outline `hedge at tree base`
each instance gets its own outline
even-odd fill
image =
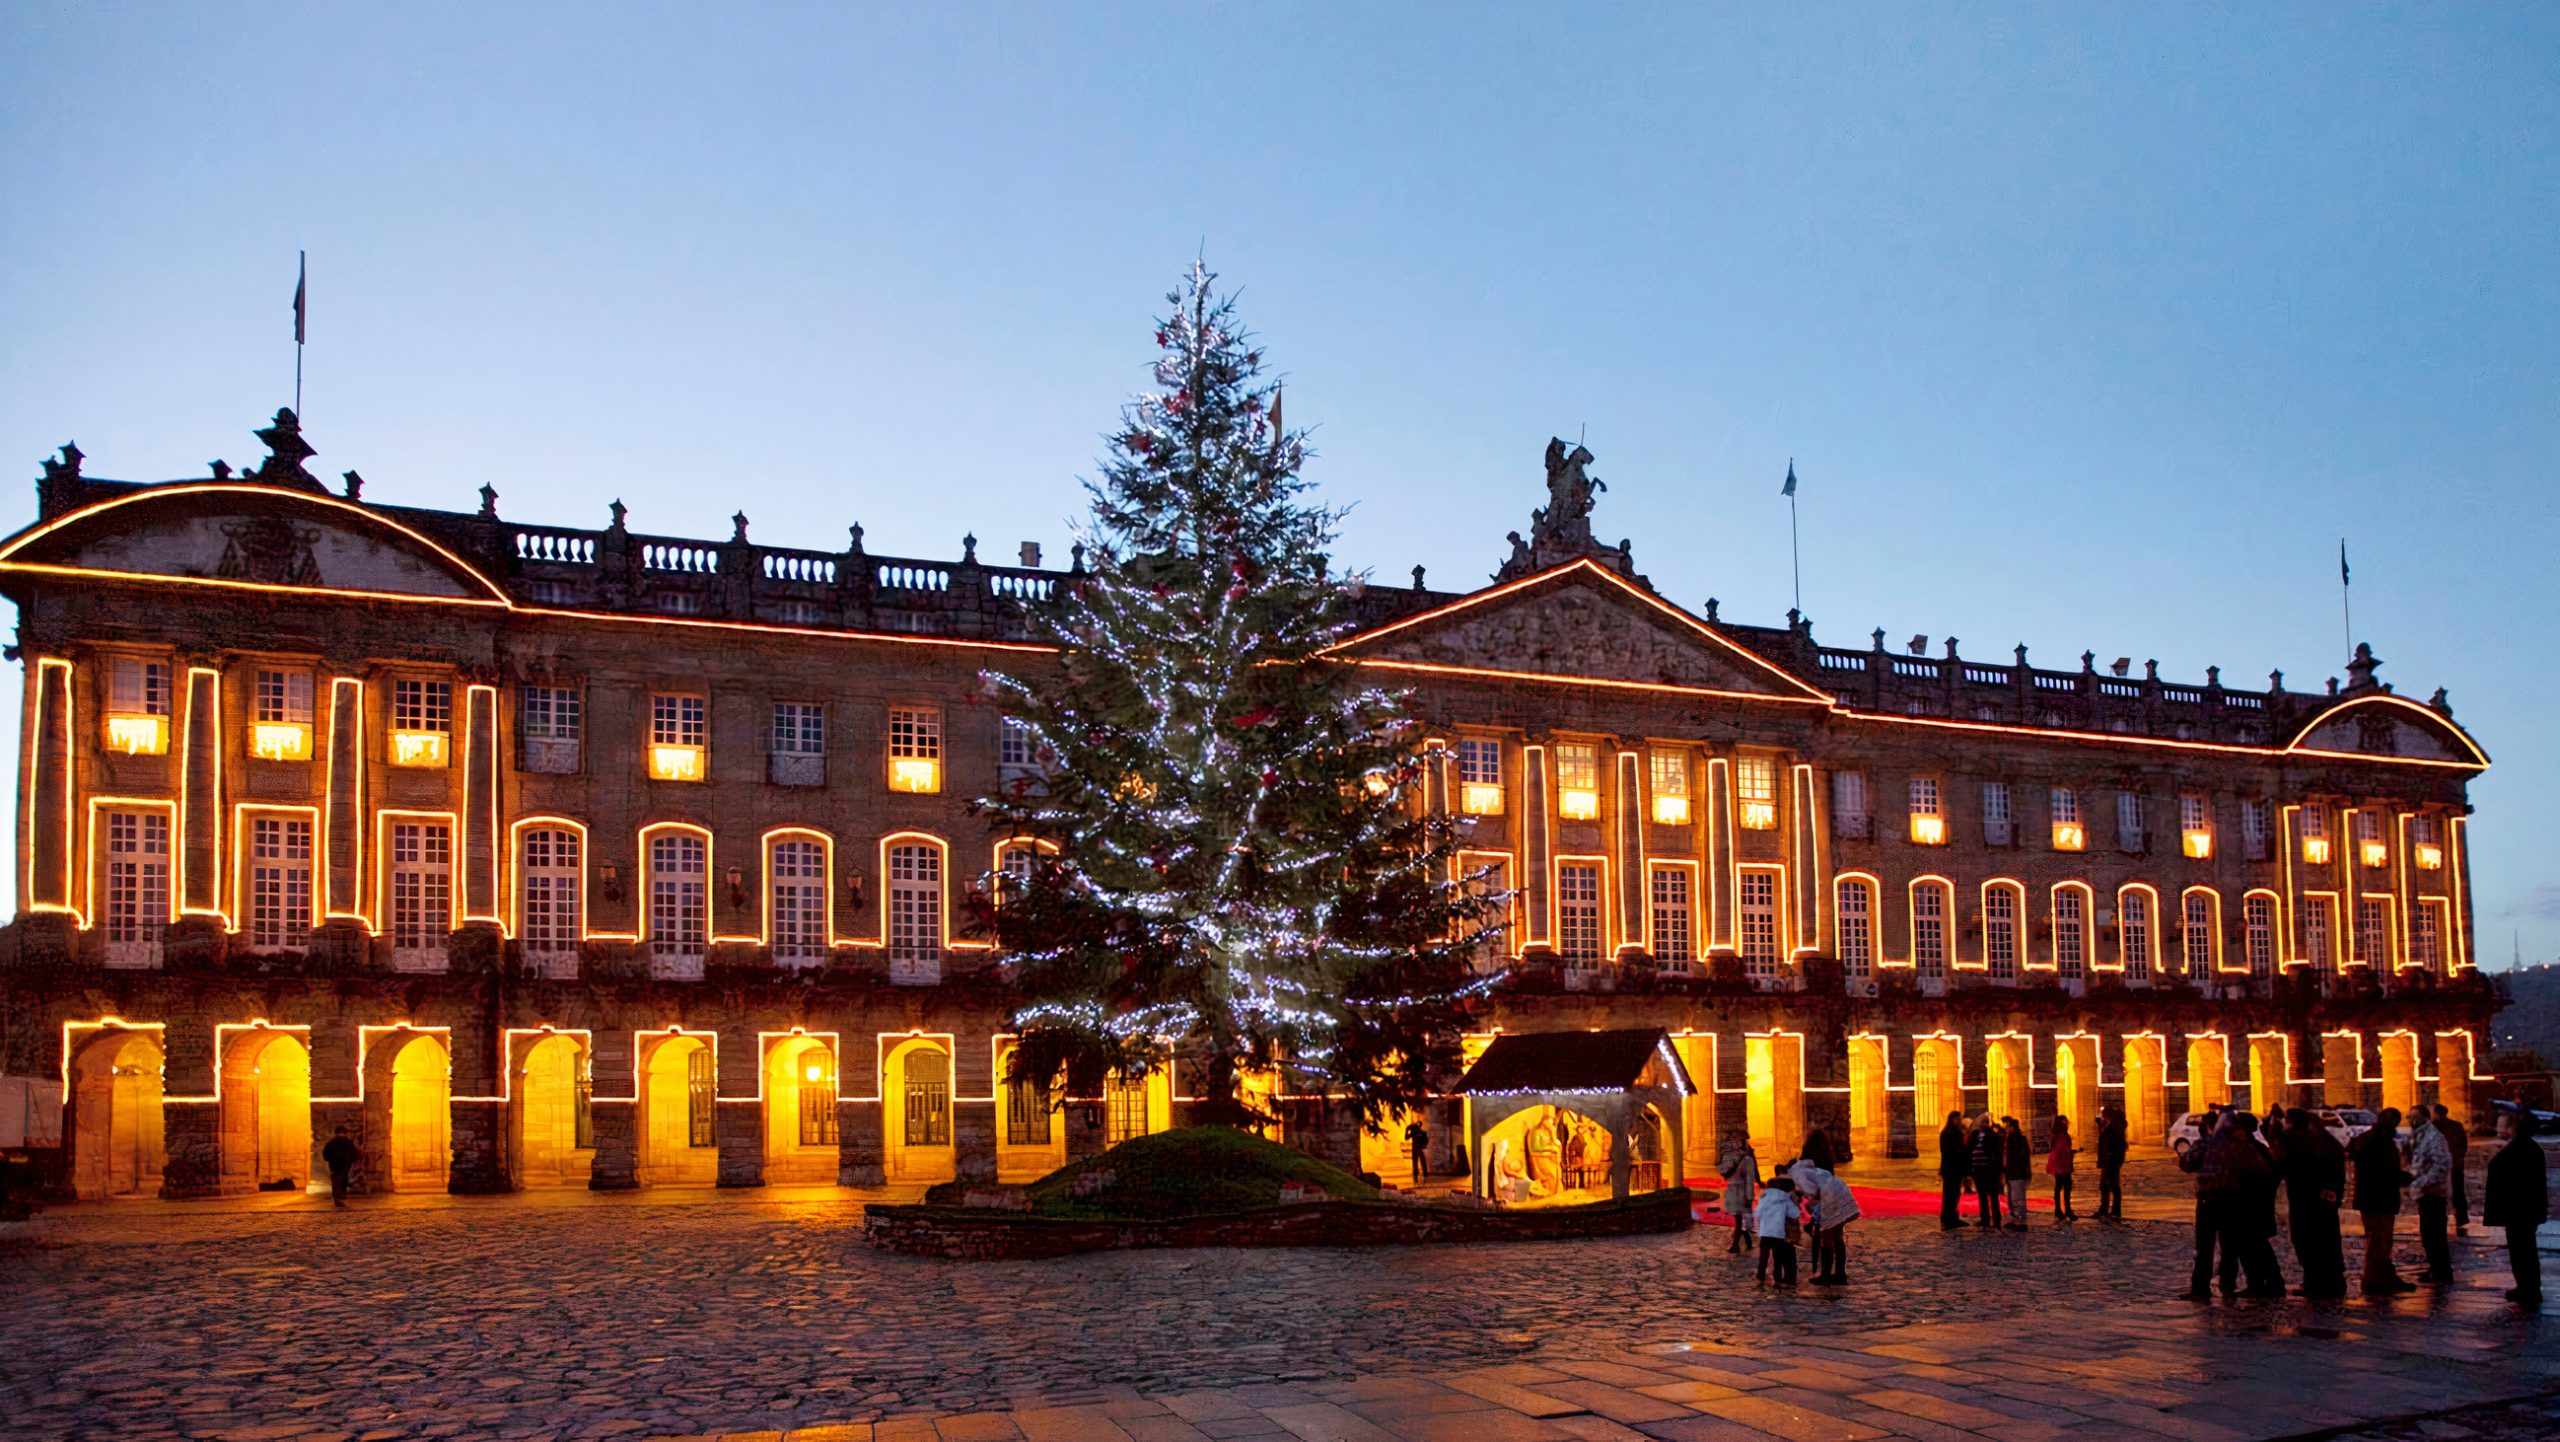
[[[876,1205],[866,1208],[862,1240],[875,1249],[918,1255],[962,1259],[1039,1259],[1106,1250],[1201,1247],[1324,1247],[1545,1241],[1668,1233],[1692,1226],[1691,1193],[1672,1188],[1619,1202],[1508,1211],[1443,1205],[1323,1201],[1239,1214],[1163,1222],[1121,1222],[1045,1218],[992,1210],[918,1205]]]

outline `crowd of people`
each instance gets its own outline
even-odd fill
[[[2418,1108],[2403,1138],[2400,1111],[2385,1108],[2374,1126],[2343,1143],[2307,1108],[2277,1109],[2266,1118],[2218,1104],[2205,1112],[2199,1135],[2178,1160],[2195,1185],[2195,1258],[2185,1299],[2210,1302],[2217,1282],[2223,1297],[2270,1298],[2289,1294],[2275,1247],[2280,1199],[2301,1279],[2293,1291],[2307,1298],[2343,1298],[2349,1290],[2341,1210],[2353,1206],[2366,1236],[2360,1284],[2366,1297],[2388,1296],[2454,1280],[2449,1235],[2469,1232],[2468,1130],[2442,1106]],[[1855,1196],[1839,1177],[1828,1133],[1816,1128],[1799,1157],[1764,1179],[1756,1152],[1742,1132],[1729,1133],[1719,1161],[1734,1254],[1755,1243],[1758,1279],[1765,1285],[1794,1286],[1799,1238],[1811,1239],[1814,1285],[1846,1283],[1845,1227],[1860,1214]],[[2040,1155],[2017,1118],[1950,1112],[1937,1138],[1942,1228],[2027,1229],[2028,1194]],[[2536,1231],[2549,1215],[2546,1163],[2531,1114],[2502,1108],[2496,1121],[2500,1147],[2486,1167],[2481,1224],[2504,1229],[2515,1285],[2505,1296],[2523,1309],[2538,1309],[2541,1300]],[[2129,1128],[2121,1108],[2106,1107],[2092,1125],[2098,1186],[2092,1219],[2121,1221]],[[2067,1118],[2055,1117],[2040,1156],[2057,1225],[2078,1222],[2074,1184],[2081,1150]],[[2413,1198],[2425,1269],[2418,1283],[2398,1275],[2391,1250],[2404,1197]],[[1974,1221],[1964,1221],[1962,1200],[1975,1197]]]

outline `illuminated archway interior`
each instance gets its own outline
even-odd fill
[[[2033,1126],[2032,1087],[2032,1053],[2028,1039],[2011,1036],[1990,1038],[1986,1042],[1986,1066],[1990,1109],[1996,1118],[2016,1118],[2023,1128]]]
[[[1850,1037],[1849,1068],[1853,1152],[1858,1156],[1882,1158],[1888,1153],[1891,1129],[1891,1112],[1887,1087],[1887,1046],[1881,1037]],[[1936,1120],[1923,1112],[1919,1120],[1925,1126]]]
[[[514,1179],[520,1188],[585,1187],[590,1180],[594,1155],[588,1093],[590,1060],[578,1037],[555,1034],[538,1038],[519,1052],[514,1086]]]
[[[297,1033],[262,1028],[231,1035],[222,1059],[221,1144],[222,1191],[238,1194],[263,1189],[300,1190],[312,1180],[311,1068],[308,1050]]]
[[[718,1174],[716,1099],[717,1095],[714,1055],[702,1038],[678,1035],[645,1039],[641,1060],[638,1174],[644,1186],[713,1186]]]
[[[1915,1128],[1924,1129],[1932,1138],[1942,1128],[1949,1113],[1965,1111],[1960,1072],[1960,1051],[1956,1041],[1941,1037],[1927,1037],[1916,1040],[1913,1051]],[[1924,1157],[1935,1153],[1923,1147]]]
[[[151,1033],[113,1030],[93,1038],[82,1047],[73,1065],[73,1182],[75,1195],[83,1200],[158,1195],[165,1161],[163,1138],[163,1052]]]
[[[838,1176],[837,1113],[838,1075],[835,1055],[823,1041],[804,1035],[773,1039],[768,1048],[764,1072],[764,1176],[767,1184],[833,1184]]]
[[[889,1181],[902,1183],[947,1181],[956,1176],[956,1155],[952,1140],[952,1100],[953,1056],[938,1038],[913,1038],[900,1043],[890,1052],[884,1070],[884,1157]]]
[[[413,1033],[400,1043],[390,1065],[390,1191],[447,1191],[450,1181],[450,1056],[444,1044],[434,1035]]]
[[[2124,1100],[2128,1143],[2139,1146],[2162,1145],[2167,1132],[2165,1039],[2154,1036],[2128,1037],[2124,1043]]]
[[[2187,1110],[2200,1113],[2211,1105],[2228,1103],[2231,1098],[2228,1070],[2227,1041],[2217,1037],[2196,1037],[2189,1040],[2187,1047]]]
[[[2100,1076],[2095,1038],[2068,1038],[2057,1041],[2055,1053],[2056,1115],[2068,1121],[2073,1144],[2088,1153],[2094,1150]]]
[[[1748,1036],[1745,1043],[1746,1123],[1751,1143],[1766,1167],[1797,1158],[1804,1142],[1801,1038],[1792,1036]]]

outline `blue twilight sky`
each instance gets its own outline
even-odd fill
[[[2474,790],[2481,952],[2560,952],[2560,759],[2551,746],[2560,394],[2560,8],[2547,6],[1801,7],[1075,5],[79,6],[10,2],[0,34],[0,467],[32,479],[46,450],[75,437],[101,476],[167,479],[261,454],[247,432],[290,395],[293,253],[312,252],[306,421],[324,474],[361,468],[372,498],[459,508],[487,480],[512,518],[595,525],[619,495],[638,529],[718,537],[741,506],[760,540],[836,548],[857,519],[877,552],[951,557],[973,529],[993,560],[1034,538],[1059,557],[1099,435],[1144,376],[1157,297],[1203,246],[1288,374],[1288,418],[1317,427],[1314,476],[1353,512],[1340,551],[1387,582],[1479,583],[1540,497],[1544,440],[1584,429],[1609,489],[1594,520],[1675,600],[1774,623],[1789,604],[1784,468],[1800,468],[1806,609],[1827,643],[1953,634],[1986,659],[2158,658],[2166,677],[2317,685],[2343,663],[2336,547],[2354,549],[2356,624],[2405,694],[2442,686],[2499,763]]]

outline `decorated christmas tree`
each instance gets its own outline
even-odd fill
[[[1450,1061],[1467,999],[1491,983],[1471,963],[1491,910],[1471,878],[1453,873],[1454,833],[1424,807],[1423,735],[1403,695],[1367,685],[1357,670],[1320,654],[1349,633],[1358,582],[1329,575],[1328,554],[1341,515],[1307,495],[1304,435],[1283,428],[1278,384],[1209,273],[1196,264],[1156,331],[1155,388],[1128,406],[1090,493],[1092,513],[1079,529],[1092,566],[1038,622],[1058,651],[1055,669],[989,678],[1044,773],[991,800],[1001,824],[1042,844],[1030,875],[1000,878],[989,920],[1027,999],[1016,1016],[1015,1076],[1057,1078],[1086,1095],[1109,1073],[1140,1074],[1179,1059],[1197,1069],[1205,1121],[1258,1121],[1242,1080],[1275,1075],[1291,1091],[1341,1096],[1373,1122],[1424,1099],[1428,1075]]]

